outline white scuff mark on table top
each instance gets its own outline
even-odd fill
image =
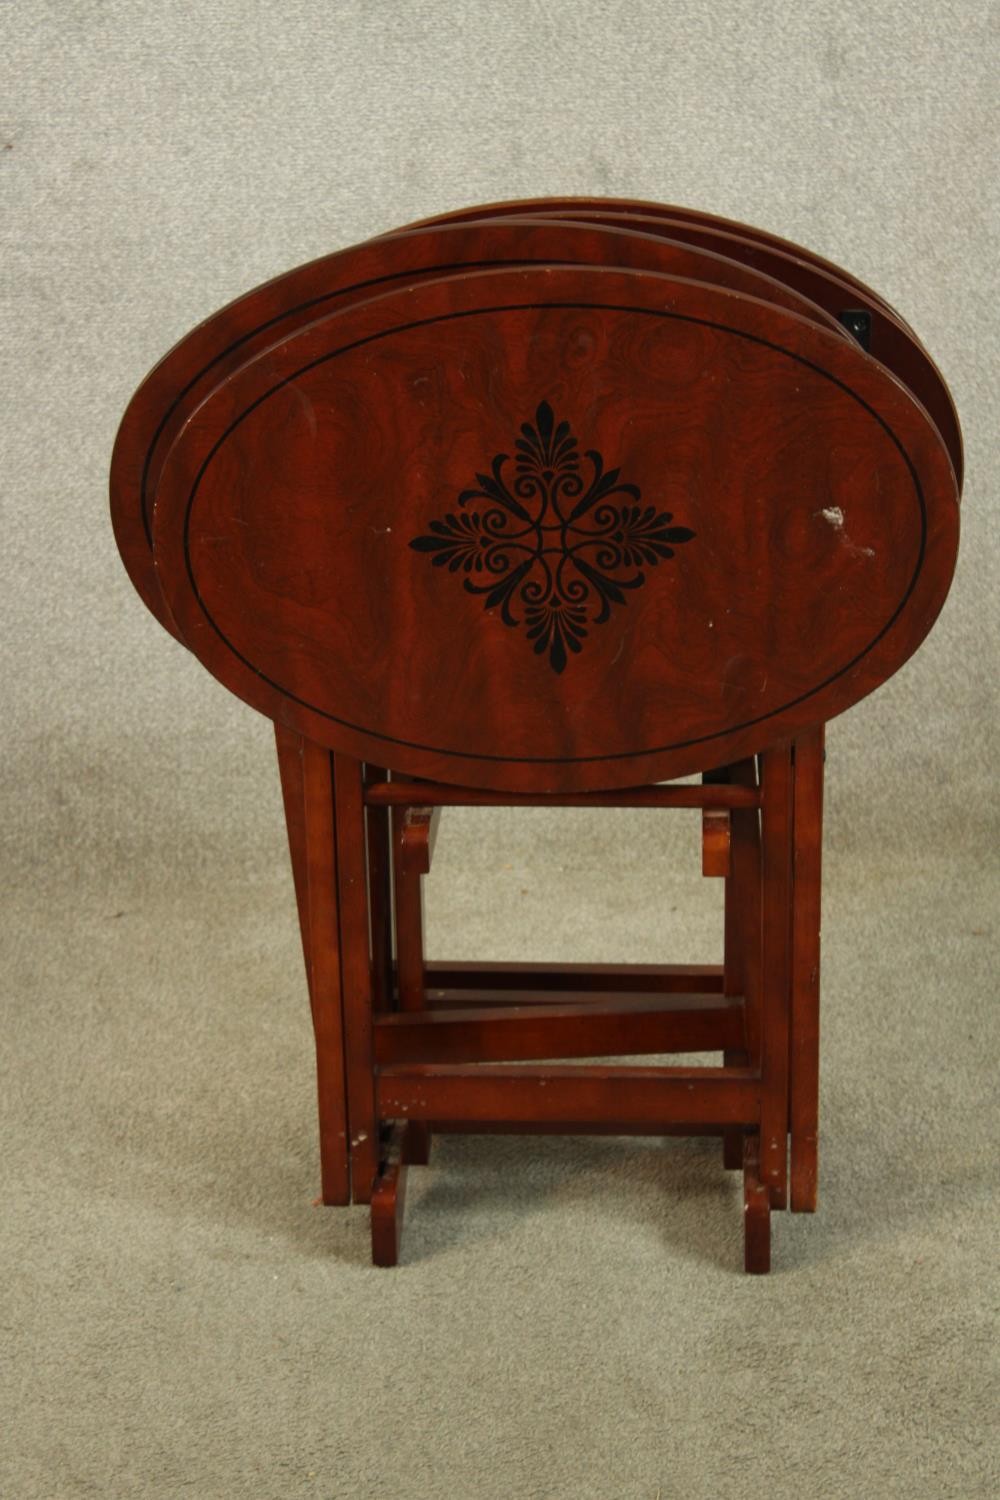
[[[873,548],[859,546],[851,542],[845,531],[845,514],[840,506],[831,506],[817,511],[814,515],[822,516],[834,529],[843,534],[842,541],[849,551],[859,556],[874,558],[876,554]]]

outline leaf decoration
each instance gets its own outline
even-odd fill
[[[509,482],[505,473],[512,456],[498,452],[490,462],[490,472],[475,474],[475,485],[458,494],[458,510],[427,522],[427,531],[409,542],[412,549],[428,555],[434,567],[465,573],[464,590],[481,597],[486,611],[498,611],[503,625],[522,626],[533,649],[559,675],[582,650],[591,626],[603,624],[646,580],[646,570],[675,555],[675,549],[696,537],[689,527],[673,525],[673,514],[643,503],[639,487],[620,481],[621,467],[605,469],[602,455],[592,448],[583,454],[591,469],[589,481],[582,477],[579,445],[567,420],[557,421],[551,404],[543,399],[514,441],[514,480]]]

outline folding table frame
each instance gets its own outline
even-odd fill
[[[372,1259],[381,1266],[397,1263],[407,1166],[427,1162],[432,1134],[458,1131],[721,1136],[725,1166],[743,1171],[746,1270],[770,1269],[770,1209],[815,1210],[817,1193],[818,1030],[823,727],[705,777],[702,785],[654,785],[612,793],[538,797],[468,791],[448,785],[396,779],[279,726],[276,739],[316,1040],[323,1201],[328,1204],[371,1203]],[[704,873],[725,879],[724,962],[717,966],[482,964],[425,963],[422,889],[440,808],[458,805],[620,807],[702,809]],[[567,1063],[566,1059],[721,1052],[721,1067]]]

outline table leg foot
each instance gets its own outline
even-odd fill
[[[397,1162],[390,1165],[376,1181],[371,1200],[371,1221],[372,1261],[375,1266],[392,1267],[398,1264],[405,1194],[406,1167]]]
[[[758,1137],[747,1133],[744,1144],[744,1224],[745,1270],[751,1274],[767,1274],[770,1269],[770,1221],[771,1203],[768,1188],[760,1181]]]
[[[790,1179],[790,1203],[793,1212],[815,1212],[817,1207],[818,1156],[816,1135],[792,1136]]]

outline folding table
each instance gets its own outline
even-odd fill
[[[825,724],[894,674],[921,643],[945,600],[957,553],[962,434],[946,384],[912,330],[879,296],[840,268],[762,231],[677,207],[610,200],[548,200],[484,206],[411,226],[303,266],[237,299],[178,343],[140,386],[123,419],[112,464],[112,514],[121,557],[143,601],[225,686],[273,720],[316,1040],[323,1202],[371,1204],[373,1259],[396,1263],[407,1167],[427,1161],[434,1133],[496,1130],[718,1135],[725,1166],[742,1170],[747,1270],[769,1269],[771,1209],[814,1210],[817,1192],[820,888]],[[704,874],[725,880],[724,942],[716,966],[457,964],[424,959],[422,896],[440,810],[459,805],[634,807],[701,814]],[[685,1054],[719,1053],[718,1065],[694,1066]]]

